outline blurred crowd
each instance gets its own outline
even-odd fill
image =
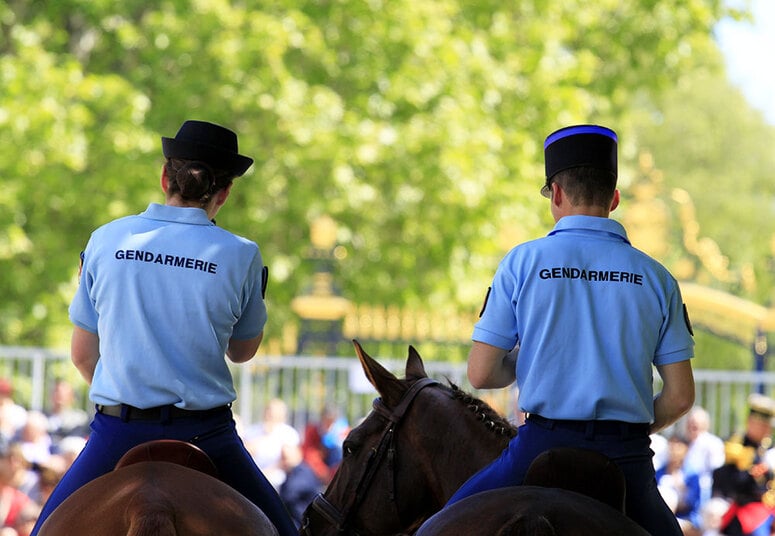
[[[88,437],[91,414],[77,407],[73,386],[65,380],[55,380],[49,401],[50,411],[45,413],[28,409],[15,402],[12,382],[0,378],[0,536],[28,536],[46,499],[85,444]],[[341,458],[341,446],[350,426],[335,407],[324,408],[318,421],[309,423],[301,433],[289,424],[286,404],[281,400],[275,399],[268,402],[262,422],[240,429],[246,446],[263,472],[280,494],[293,518],[299,523],[304,509],[331,479]]]
[[[680,421],[665,433],[652,435],[652,446],[658,486],[665,500],[676,514],[686,536],[770,536],[775,530],[775,450],[772,446],[772,437],[775,414],[775,400],[759,394],[752,394],[748,400],[748,411],[740,432],[724,440],[711,432],[710,415],[701,407],[695,407]]]
[[[278,491],[289,512],[297,525],[301,525],[302,514],[306,508],[331,480],[341,460],[343,442],[350,430],[348,422],[334,405],[322,408],[320,420],[308,423],[301,433],[289,424],[287,405],[281,399],[273,399],[267,404],[262,421],[241,431],[246,447],[264,474]]]
[[[678,423],[663,433],[652,435],[657,484],[665,500],[677,515],[686,536],[768,536],[775,533],[775,451],[771,442],[775,420],[775,399],[754,393],[748,399],[748,412],[739,433],[724,439],[713,434],[709,412],[696,406]],[[43,504],[53,488],[83,447],[88,436],[90,415],[77,407],[73,388],[67,381],[59,380],[54,383],[46,413],[26,409],[14,402],[13,385],[0,378],[0,536],[28,536]],[[299,430],[290,425],[287,405],[280,398],[268,401],[260,423],[239,428],[250,453],[282,498],[295,521],[299,524],[304,510],[331,480],[341,459],[343,442],[351,427],[335,406],[322,408],[320,419]]]
[[[75,407],[75,396],[71,384],[62,380],[56,381],[50,395],[50,413],[28,410],[15,402],[13,396],[13,385],[8,380],[0,379],[0,528],[0,536],[27,536],[31,531],[40,510],[51,491],[85,444],[90,416],[84,411]]]

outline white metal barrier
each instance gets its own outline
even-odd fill
[[[243,425],[248,426],[261,420],[267,403],[271,398],[281,398],[288,405],[291,424],[301,431],[309,420],[317,420],[325,406],[335,406],[345,413],[351,424],[368,414],[376,394],[366,380],[357,358],[295,356],[258,356],[248,363],[232,366],[238,393],[235,410]],[[88,388],[72,365],[66,353],[42,348],[0,346],[0,377],[12,381],[15,401],[29,409],[48,410],[50,405],[49,394],[56,378],[65,377],[76,387],[79,406],[91,411],[87,394]],[[724,438],[743,427],[746,413],[746,399],[750,393],[760,391],[770,396],[775,392],[775,372],[724,371],[720,370],[695,370],[697,404],[706,408],[711,415],[712,431]],[[513,390],[474,391],[466,380],[466,364],[426,361],[425,366],[429,376],[442,380],[448,379],[460,387],[485,400],[504,415],[512,416],[515,404]],[[374,356],[384,367],[400,377],[404,376],[405,357],[397,358]]]

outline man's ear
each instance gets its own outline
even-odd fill
[[[551,202],[554,206],[558,207],[562,204],[563,200],[564,192],[560,186],[556,181],[551,184],[552,191]]]
[[[620,193],[618,189],[615,189],[614,195],[611,204],[609,211],[609,212],[613,212],[618,206],[620,201]]]

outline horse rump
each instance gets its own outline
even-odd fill
[[[457,536],[480,536],[487,535],[510,536],[649,536],[646,531],[619,511],[595,499],[569,490],[525,485],[485,491],[463,499],[439,511],[425,522],[414,536],[439,536],[453,534]]]
[[[541,536],[558,536],[550,522],[545,516],[520,513],[516,515],[504,524],[495,536],[522,536],[526,535]]]
[[[39,531],[39,536],[71,536],[75,534],[94,536],[113,536],[120,534],[130,536],[200,536],[216,534],[220,536],[277,536],[278,532],[261,510],[228,485],[201,471],[173,463],[160,461],[139,461],[122,467],[91,481],[70,495],[46,520]]]
[[[127,521],[128,525],[126,536],[179,536],[174,521],[174,512],[172,506],[167,504],[150,504],[146,502],[142,505],[127,510]]]

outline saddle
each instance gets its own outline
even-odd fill
[[[151,441],[135,446],[121,457],[114,468],[116,470],[123,467],[142,462],[167,462],[172,463],[193,469],[218,479],[218,469],[208,455],[198,447],[185,441],[166,439]]]
[[[589,450],[577,448],[562,447],[548,450],[537,456],[530,466],[523,483],[525,485],[560,488],[580,493],[600,501],[621,512],[625,512],[625,478],[620,468],[605,455]]]

